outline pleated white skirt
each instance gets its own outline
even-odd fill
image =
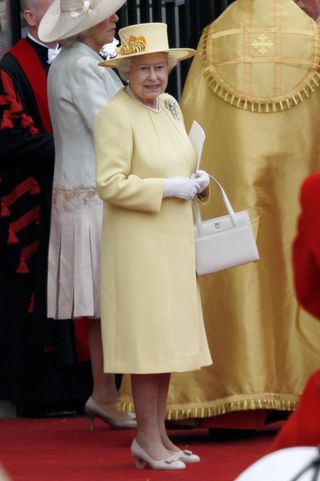
[[[100,242],[103,204],[93,188],[80,188],[69,191],[57,188],[53,191],[48,266],[48,317],[56,319],[67,319],[81,317],[100,317]]]

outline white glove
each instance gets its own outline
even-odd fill
[[[193,199],[197,194],[199,190],[199,186],[198,179],[193,179],[186,177],[171,177],[173,178],[164,179],[164,187],[163,198],[170,197],[177,197],[182,199],[189,200]]]
[[[198,185],[198,190],[197,192],[198,194],[204,191],[208,186],[210,182],[210,178],[208,174],[203,170],[198,170],[191,176],[197,181]]]

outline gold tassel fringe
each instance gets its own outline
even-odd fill
[[[198,48],[198,54],[205,78],[208,80],[210,87],[215,94],[234,107],[244,110],[260,113],[272,113],[284,111],[298,105],[310,96],[315,90],[319,88],[320,82],[320,68],[319,45],[316,45],[316,49],[315,60],[313,68],[306,76],[297,88],[288,93],[278,96],[267,98],[259,98],[248,95],[235,90],[222,79],[217,73],[212,62],[208,57],[207,52],[208,37],[211,37],[212,30],[212,26],[210,25],[204,29]]]
[[[270,399],[266,398],[256,399],[251,399],[243,400],[206,403],[206,406],[198,407],[191,407],[171,408],[167,409],[166,418],[168,420],[181,420],[193,418],[205,418],[217,416],[233,412],[253,410],[261,409],[266,410],[292,411],[295,409],[298,402],[298,397],[291,396],[290,399]],[[134,412],[134,406],[132,402],[123,400],[118,402],[118,409],[125,412]]]

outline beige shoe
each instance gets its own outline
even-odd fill
[[[176,470],[183,469],[187,466],[180,459],[178,454],[174,454],[163,460],[155,460],[149,456],[141,446],[140,447],[135,438],[131,445],[131,452],[134,458],[136,467],[139,469],[143,469],[147,464],[151,469],[162,470]]]
[[[173,454],[175,454],[179,455],[179,459],[185,463],[187,464],[190,463],[195,463],[200,462],[200,457],[197,455],[188,450],[182,450],[178,451],[172,451]]]
[[[107,415],[105,411],[101,407],[92,397],[89,397],[85,405],[84,411],[88,416],[90,420],[90,431],[92,432],[94,429],[94,418],[96,417],[100,419],[109,425],[113,429],[133,429],[137,428],[137,423],[135,419],[133,419],[131,415],[127,421],[122,421],[116,420]]]

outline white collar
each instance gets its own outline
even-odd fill
[[[44,47],[49,48],[48,45],[47,45],[43,43],[39,40],[34,38],[30,33],[27,34],[28,38],[29,38],[34,42]]]
[[[49,46],[36,39],[29,33],[27,35],[31,40],[37,44],[47,48],[48,55],[48,59],[47,63],[49,64],[53,63],[52,62],[58,54],[60,52],[61,48],[58,42],[54,48],[47,47]]]

